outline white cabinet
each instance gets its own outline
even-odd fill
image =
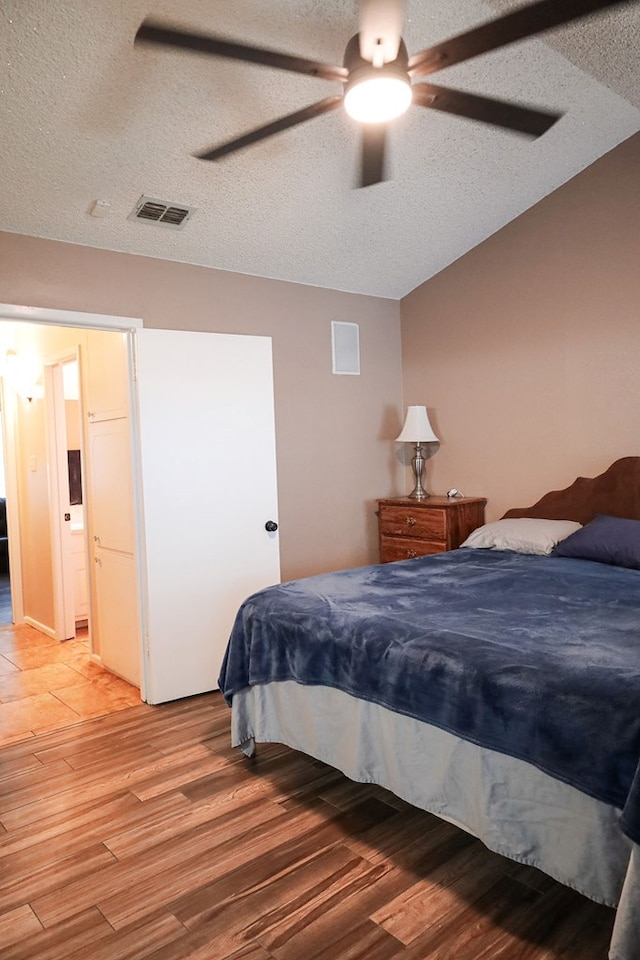
[[[129,413],[129,393],[127,340],[123,334],[91,331],[87,339],[85,395],[87,416],[85,432],[89,574],[94,604],[91,619],[92,649],[104,666],[134,685],[140,685],[141,650],[139,616],[131,419]]]
[[[84,392],[85,407],[89,421],[129,417],[128,368],[128,358],[125,334],[109,331],[89,330],[87,334],[84,374],[85,379]]]
[[[101,660],[104,667],[136,686],[140,685],[140,653],[137,580],[134,556],[96,547],[93,552],[93,561],[96,590],[99,598],[111,598],[111,602],[97,603],[97,621],[98,633],[103,642],[100,651]]]
[[[91,485],[88,507],[92,543],[104,549],[108,549],[131,555],[135,553],[134,497],[131,456],[130,422],[128,418],[117,418],[110,420],[102,419],[88,423],[88,468]]]

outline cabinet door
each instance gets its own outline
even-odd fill
[[[88,459],[90,474],[90,494],[88,506],[92,544],[101,547],[131,554],[135,552],[134,502],[131,454],[130,420],[126,418],[89,421],[87,431]]]
[[[88,330],[87,335],[85,369],[85,385],[84,392],[87,415],[90,422],[116,418],[125,418],[129,416],[129,390],[128,353],[126,343],[126,334],[112,331]]]
[[[97,622],[100,641],[100,657],[105,667],[134,685],[139,687],[141,655],[138,609],[138,591],[134,557],[97,547],[93,552],[93,563],[97,596],[105,600],[109,597],[111,602],[98,602],[97,607]]]
[[[140,426],[142,495],[144,516],[146,606],[145,629],[148,654],[145,698],[155,703],[216,689],[221,662],[237,609],[248,595],[279,580],[278,533],[265,530],[265,522],[277,519],[276,460],[271,345],[271,338],[143,329],[138,332],[138,383]]]

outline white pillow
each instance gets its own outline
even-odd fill
[[[461,546],[475,548],[489,548],[499,550],[509,550],[522,553],[546,555],[552,552],[556,544],[581,528],[582,524],[568,520],[554,520],[531,518],[508,518],[484,525],[473,531]]]

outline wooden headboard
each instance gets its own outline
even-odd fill
[[[635,519],[640,519],[640,457],[625,457],[616,461],[602,474],[594,478],[579,477],[566,489],[548,493],[530,507],[511,509],[505,513],[504,518],[529,517],[551,519],[569,519],[584,524],[590,521],[597,514],[604,514]]]

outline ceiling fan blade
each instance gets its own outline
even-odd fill
[[[521,7],[503,16],[485,23],[476,28],[452,38],[414,55],[409,59],[409,74],[414,75],[426,75],[552,28],[582,17],[605,8],[632,2],[632,0],[538,0],[538,2]]]
[[[369,186],[384,180],[386,133],[386,124],[362,124],[362,149],[360,187]]]
[[[374,57],[381,57],[381,62],[375,65],[381,65],[396,59],[404,25],[406,0],[360,0],[359,9],[359,36],[360,54],[363,59],[370,62],[374,62]]]
[[[135,43],[157,44],[230,59],[259,64],[332,81],[336,80],[344,82],[349,74],[343,66],[331,65],[267,49],[236,42],[221,37],[205,34],[188,32],[161,24],[151,20],[145,20],[139,28],[135,38]]]
[[[195,155],[198,159],[209,160],[215,160],[292,127],[314,118],[339,106],[344,99],[340,96],[334,96],[315,103],[291,114],[282,117],[268,124],[255,129],[235,139]]]
[[[425,83],[419,83],[412,86],[414,104],[494,125],[534,137],[542,136],[562,115],[533,109],[510,102],[476,95],[466,92]]]

